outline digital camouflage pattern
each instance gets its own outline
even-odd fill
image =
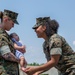
[[[19,24],[17,21],[17,19],[18,13],[8,10],[5,9],[4,12],[4,16],[7,16],[12,19],[14,23]]]
[[[19,72],[18,63],[5,60],[3,60],[5,59],[1,57],[1,51],[0,53],[0,75],[19,75]],[[13,44],[10,38],[9,39],[9,35],[5,32],[7,31],[5,31],[0,28],[0,47],[5,45],[9,45],[9,47],[12,53],[13,52],[15,55],[15,48],[14,50]]]
[[[51,19],[49,18],[51,17],[38,17],[40,18],[36,18],[36,23],[32,28],[32,29],[36,29],[38,26],[43,25],[43,23]]]
[[[50,60],[51,52],[51,51],[54,47],[56,51],[57,48],[59,48],[63,51],[62,52],[60,59],[58,63],[55,67],[61,72],[61,75],[75,75],[75,54],[71,47],[69,45],[63,37],[58,35],[59,34],[55,34],[51,36],[48,40],[49,41],[45,41],[43,44],[43,46],[44,52],[48,61]],[[59,51],[59,50],[58,49],[58,51]]]

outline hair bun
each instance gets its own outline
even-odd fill
[[[4,17],[3,16],[3,12],[1,10],[0,12],[0,18]]]

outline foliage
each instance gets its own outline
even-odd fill
[[[43,75],[49,75],[47,74],[40,74]]]
[[[30,66],[39,66],[41,64],[39,64],[35,62],[28,64]]]

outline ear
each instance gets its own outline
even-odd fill
[[[3,18],[5,23],[6,21],[7,23],[8,18],[6,17]]]
[[[4,21],[7,22],[8,18],[5,18]]]
[[[43,29],[44,30],[46,30],[46,26],[44,24]]]

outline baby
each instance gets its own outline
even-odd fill
[[[25,60],[24,53],[26,52],[25,47],[25,45],[22,45],[20,41],[19,43],[20,38],[19,37],[16,33],[12,33],[11,32],[10,37],[12,40],[14,44],[14,48],[16,49],[16,53],[15,54],[18,59],[20,59],[20,63],[21,69],[25,69],[26,65],[27,65],[27,61]]]

